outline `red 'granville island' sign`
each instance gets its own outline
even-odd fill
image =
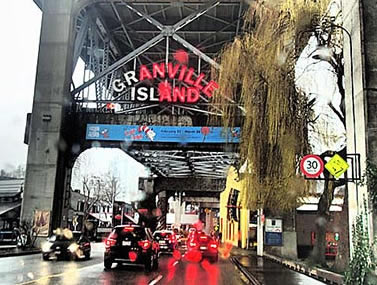
[[[212,97],[214,91],[220,87],[216,82],[212,80],[207,83],[204,83],[205,74],[201,73],[197,76],[194,75],[195,71],[193,68],[189,68],[183,64],[175,64],[168,62],[167,67],[165,63],[153,63],[151,71],[146,65],[141,65],[138,71],[138,77],[136,71],[129,71],[123,74],[122,78],[114,80],[112,86],[114,91],[119,93],[124,92],[127,88],[131,88],[131,101],[152,101],[156,102],[185,103],[197,103],[201,92],[208,97]],[[158,92],[155,91],[155,87],[137,86],[132,86],[137,83],[147,80],[159,79],[166,79],[158,85]],[[172,87],[168,80],[172,80],[175,79],[186,84],[188,87],[184,86],[180,87]]]

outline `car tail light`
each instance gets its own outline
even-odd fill
[[[145,241],[139,241],[138,243],[141,248],[145,250],[149,248],[151,246],[151,242],[147,240],[143,240]]]
[[[123,230],[123,232],[133,232],[134,228],[132,227],[124,227]]]
[[[105,247],[110,247],[115,245],[116,244],[116,240],[115,239],[107,238],[105,241]]]
[[[209,238],[205,235],[201,235],[203,236],[200,236],[200,240],[203,241],[207,241],[208,239]]]
[[[211,248],[209,249],[217,250],[218,246],[217,243],[213,242],[211,242],[209,246]]]
[[[90,246],[90,243],[84,243],[83,246],[88,247],[86,246]]]
[[[106,240],[105,238],[105,247],[107,247],[107,248],[115,245],[116,244],[116,240],[118,236],[115,232],[114,232],[110,233],[110,234]]]

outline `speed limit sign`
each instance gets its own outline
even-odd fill
[[[324,169],[324,164],[321,158],[317,155],[314,155],[310,154],[312,155],[307,155],[303,157],[300,164],[300,168],[302,173],[308,178],[316,178],[320,176]]]

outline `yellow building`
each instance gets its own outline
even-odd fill
[[[228,172],[225,190],[220,195],[220,231],[222,234],[222,242],[231,242],[235,246],[240,246],[245,249],[247,246],[249,227],[249,209],[244,208],[245,202],[242,198],[242,191],[244,191],[244,180],[238,174],[235,168],[231,167]]]

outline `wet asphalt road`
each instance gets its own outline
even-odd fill
[[[256,277],[259,281],[265,285],[275,285],[279,284],[296,285],[323,285],[326,284],[313,278],[289,269],[268,259],[247,255],[249,256],[238,256],[238,259],[242,266],[243,266]]]
[[[169,255],[161,255],[159,261],[159,270],[146,273],[143,267],[117,266],[114,264],[112,270],[104,270],[103,263],[103,244],[92,244],[92,259],[85,261],[43,261],[40,254],[12,257],[0,258],[0,284],[4,285],[13,284],[36,284],[47,285],[51,284],[78,285],[89,285],[102,284],[106,285],[117,284],[177,284],[181,285],[186,284],[192,285],[201,284],[215,285],[220,284],[228,285],[247,284],[246,280],[243,276],[229,260],[221,260],[217,263],[210,263],[206,261],[199,263],[193,263],[182,260],[178,261]]]

